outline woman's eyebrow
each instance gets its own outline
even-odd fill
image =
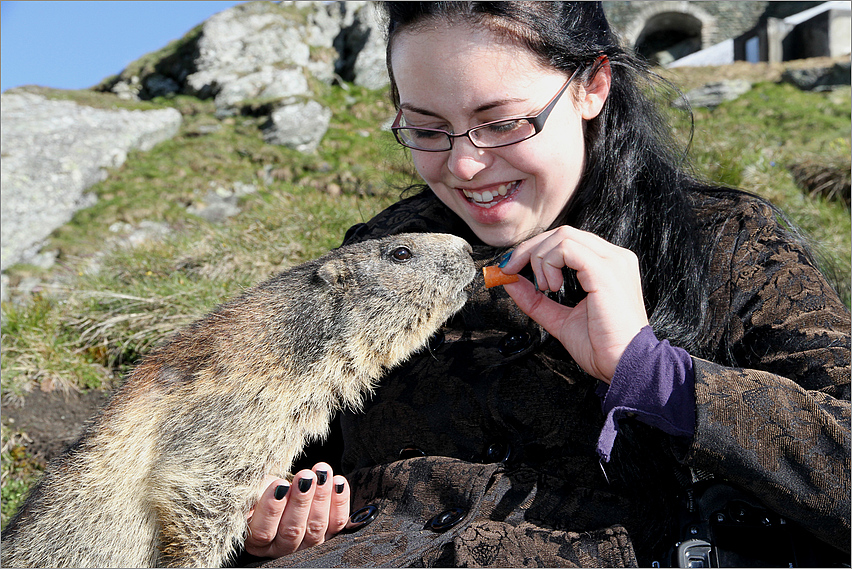
[[[418,114],[440,118],[438,114],[433,112],[416,106],[408,103],[401,103],[400,108],[404,110],[408,110],[414,112]]]
[[[511,104],[525,102],[529,99],[521,98],[507,98],[498,100],[481,105],[474,110],[475,113],[484,112],[491,109]]]
[[[499,107],[515,103],[527,102],[529,100],[525,98],[507,98],[486,103],[474,109],[474,113],[484,112]],[[442,118],[436,113],[409,103],[401,103],[399,108],[427,116]]]

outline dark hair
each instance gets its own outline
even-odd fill
[[[615,244],[630,249],[639,257],[646,307],[652,327],[660,339],[666,338],[696,355],[707,357],[704,325],[708,295],[706,289],[707,260],[703,256],[689,190],[708,188],[686,172],[685,153],[675,149],[667,122],[644,92],[653,76],[645,62],[623,49],[608,23],[600,2],[383,2],[388,21],[387,58],[394,104],[400,102],[390,62],[394,39],[400,31],[439,20],[485,26],[531,50],[545,65],[570,73],[581,67],[579,80],[588,82],[599,69],[596,63],[602,55],[608,59],[612,73],[611,91],[599,116],[587,122],[585,131],[586,165],[576,191],[553,226],[569,224],[594,233]]]

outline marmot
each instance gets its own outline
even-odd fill
[[[442,324],[465,304],[475,272],[470,246],[461,238],[440,234],[402,234],[339,248],[316,260],[291,268],[242,294],[181,331],[144,358],[76,442],[52,462],[2,536],[2,565],[18,567],[132,567],[177,566],[218,567],[228,562],[245,540],[247,513],[259,497],[265,473],[283,477],[308,440],[326,436],[331,415],[340,407],[358,408],[385,370],[399,363],[427,342]]]

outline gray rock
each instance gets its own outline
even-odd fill
[[[686,108],[688,100],[689,107],[703,107],[714,108],[724,102],[732,100],[747,92],[751,89],[751,82],[741,79],[727,80],[705,84],[704,86],[691,90],[682,98],[678,99],[671,104],[678,108]]]
[[[240,213],[240,209],[232,198],[222,198],[214,194],[208,194],[202,202],[197,202],[190,205],[186,210],[190,213],[200,217],[211,223],[219,223],[224,222],[227,218],[232,217]]]
[[[198,56],[194,63],[197,70],[186,78],[187,92],[203,97],[217,94],[228,85],[248,75],[255,74],[266,68],[279,67],[305,67],[310,59],[310,50],[294,22],[290,11],[283,10],[274,4],[265,2],[254,2],[239,5],[214,15],[205,22],[197,45]],[[268,74],[268,80],[274,80],[273,74]]]
[[[240,209],[238,206],[239,198],[257,192],[257,186],[236,181],[230,189],[219,185],[215,182],[210,182],[210,189],[203,199],[190,204],[187,209],[189,213],[196,215],[212,223],[220,223],[240,213]]]
[[[370,3],[360,4],[350,7],[351,23],[346,18],[345,25],[334,39],[333,44],[339,55],[335,65],[335,71],[343,79],[371,89],[378,89],[390,83],[386,66],[386,56],[383,26],[379,19],[377,9]],[[342,4],[356,4],[350,2]]]
[[[308,101],[301,103],[291,104],[279,108],[273,112],[268,122],[264,127],[264,139],[267,143],[286,146],[307,153],[314,152],[328,128],[332,114],[330,110],[315,101]]]
[[[111,91],[117,95],[119,99],[126,100],[136,101],[140,100],[141,85],[139,83],[138,77],[134,76],[131,81],[119,81],[112,87]]]
[[[252,99],[277,99],[300,95],[305,95],[310,92],[307,81],[301,68],[281,69],[275,69],[271,67],[265,67],[258,71],[244,76],[224,85],[215,98],[218,117],[235,115],[241,102]]]
[[[110,243],[119,247],[126,248],[133,248],[149,242],[161,241],[171,234],[171,229],[167,223],[148,220],[143,220],[135,227],[129,223],[123,222],[116,222],[109,226],[109,230],[113,233],[118,234],[116,239]]]
[[[194,62],[194,71],[186,76],[184,92],[201,97],[214,96],[221,114],[232,114],[239,103],[248,99],[284,97],[309,94],[306,74],[330,83],[335,76],[337,61],[341,57],[332,47],[357,57],[358,50],[347,37],[353,37],[353,29],[369,36],[368,28],[375,19],[368,20],[369,8],[366,3],[354,2],[285,2],[279,3],[256,2],[239,5],[215,15],[205,22],[197,43],[197,57]],[[377,75],[370,65],[384,65],[384,50],[378,63],[376,52],[364,57],[359,68],[366,75]],[[376,84],[381,80],[371,77],[371,83]]]
[[[846,85],[850,85],[850,61],[839,62],[830,67],[824,67],[804,69],[791,69],[785,70],[780,81],[790,83],[803,90],[823,91],[832,90],[838,87]]]
[[[362,25],[367,31],[367,39],[362,48],[357,55],[354,67],[354,82],[358,85],[372,89],[379,89],[389,84],[389,77],[386,64],[386,44],[381,24],[372,5],[360,10],[359,15]]]
[[[43,242],[54,229],[69,221],[76,210],[93,205],[96,198],[84,190],[108,177],[106,168],[122,166],[131,149],[148,150],[158,143],[175,135],[181,123],[180,113],[174,109],[144,111],[104,110],[81,106],[69,101],[53,101],[36,94],[7,92],[0,96],[0,121],[1,141],[0,182],[2,201],[0,225],[1,247],[0,270],[18,262],[28,262],[38,254]]]
[[[54,266],[59,253],[56,249],[51,251],[43,251],[33,257],[29,262],[36,267],[47,270]]]

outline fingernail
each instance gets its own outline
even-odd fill
[[[506,265],[509,261],[511,257],[512,253],[511,251],[504,253],[500,258],[498,265],[498,267],[502,268],[506,266]]]
[[[536,277],[533,274],[533,283],[535,287],[535,290],[538,291],[539,289]]]
[[[299,480],[298,486],[301,493],[305,493],[309,491],[312,485],[313,479],[311,478],[303,478]]]
[[[319,487],[320,486],[324,485],[327,480],[328,476],[328,472],[323,470],[320,470],[316,472],[318,483]]]
[[[335,492],[338,494],[342,494],[344,489],[344,483],[339,483],[335,485]]]
[[[275,500],[280,500],[285,497],[289,489],[289,485],[282,484],[277,486],[274,493]]]

